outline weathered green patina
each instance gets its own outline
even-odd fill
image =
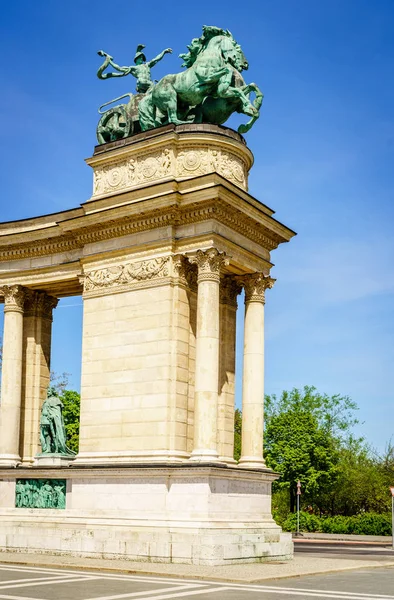
[[[62,413],[63,405],[59,397],[54,388],[49,387],[47,397],[42,405],[40,421],[40,439],[42,451],[42,455],[52,455],[73,457],[76,453],[69,449],[66,444],[66,432]]]
[[[246,84],[241,73],[248,68],[248,63],[240,46],[229,31],[213,26],[204,26],[202,37],[193,39],[188,48],[188,52],[180,55],[186,70],[177,74],[167,75],[154,84],[150,77],[150,68],[160,60],[169,49],[164,51],[154,59],[146,63],[142,44],[138,47],[135,59],[136,67],[121,67],[113,62],[112,57],[100,51],[99,54],[106,57],[97,74],[101,78],[131,74],[137,77],[137,95],[128,93],[100,106],[99,113],[103,107],[129,96],[129,102],[106,110],[99,121],[97,135],[99,144],[123,138],[139,131],[143,131],[167,124],[199,123],[224,124],[234,111],[250,116],[250,120],[238,128],[239,133],[247,133],[258,118],[263,99],[263,94],[255,83]],[[109,64],[119,72],[102,74]],[[256,96],[251,100],[252,93]]]
[[[18,479],[16,482],[15,507],[19,508],[66,509],[66,480],[27,479]]]

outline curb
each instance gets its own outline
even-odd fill
[[[394,560],[389,562],[366,562],[358,566],[347,566],[335,568],[327,570],[318,570],[304,573],[280,574],[256,578],[232,578],[218,577],[203,575],[177,574],[161,572],[130,569],[120,567],[96,566],[89,566],[57,565],[53,563],[49,563],[23,560],[3,561],[0,552],[0,564],[4,565],[8,564],[30,567],[83,571],[97,571],[109,573],[120,573],[130,575],[167,578],[196,580],[226,583],[250,584],[285,579],[291,579],[310,576],[330,574],[345,571],[394,567]]]

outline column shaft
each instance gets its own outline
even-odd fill
[[[196,341],[195,401],[194,412],[194,448],[190,460],[207,461],[218,461],[217,440],[218,386],[219,370],[219,296],[220,270],[226,259],[223,254],[214,249],[210,249],[205,252],[199,251],[195,260],[198,266],[197,330]]]
[[[46,397],[50,379],[50,364],[52,321],[52,313],[59,300],[41,291],[29,291],[26,297],[24,315],[23,338],[22,395],[21,428],[21,460],[24,465],[34,464],[35,456],[41,451],[39,440],[41,406]]]
[[[3,344],[1,394],[0,419],[0,466],[15,466],[20,460],[20,427],[21,405],[22,377],[23,320],[23,311],[25,290],[20,286],[4,286],[2,290],[5,298]]]
[[[273,286],[274,280],[261,274],[255,274],[241,278],[245,289],[244,355],[243,375],[242,412],[242,451],[239,466],[253,468],[266,466],[263,456],[264,401],[264,318],[265,288]]]

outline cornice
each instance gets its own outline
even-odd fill
[[[41,228],[35,230],[31,228],[24,234],[20,230],[13,235],[9,233],[0,239],[0,262],[58,254],[80,249],[89,244],[162,227],[177,227],[213,219],[270,251],[274,249],[281,243],[289,240],[295,234],[266,213],[254,205],[258,202],[250,196],[251,201],[247,207],[237,193],[219,183],[216,176],[210,188],[205,184],[202,189],[195,189],[191,192],[184,189],[175,193],[171,191],[165,195],[142,202],[134,202],[88,214],[80,213],[71,219],[65,219],[54,224],[52,220],[49,229]]]

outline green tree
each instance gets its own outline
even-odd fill
[[[63,394],[60,396],[64,406],[63,411],[63,415],[67,437],[67,444],[70,449],[78,453],[79,443],[80,408],[80,395],[78,392],[70,390],[64,390]]]
[[[279,481],[274,484],[273,490],[277,492],[285,489],[288,491],[289,507],[291,512],[295,511],[297,479],[301,481],[303,492],[303,505],[308,504],[314,511],[323,512],[327,509],[327,492],[336,482],[339,472],[339,451],[343,440],[357,421],[354,415],[357,405],[346,396],[321,394],[313,387],[307,386],[302,390],[284,391],[278,399],[275,395],[265,397],[266,410],[264,442],[267,465],[281,474]]]
[[[234,416],[234,458],[237,462],[240,458],[241,454],[242,420],[242,412],[236,408]]]

